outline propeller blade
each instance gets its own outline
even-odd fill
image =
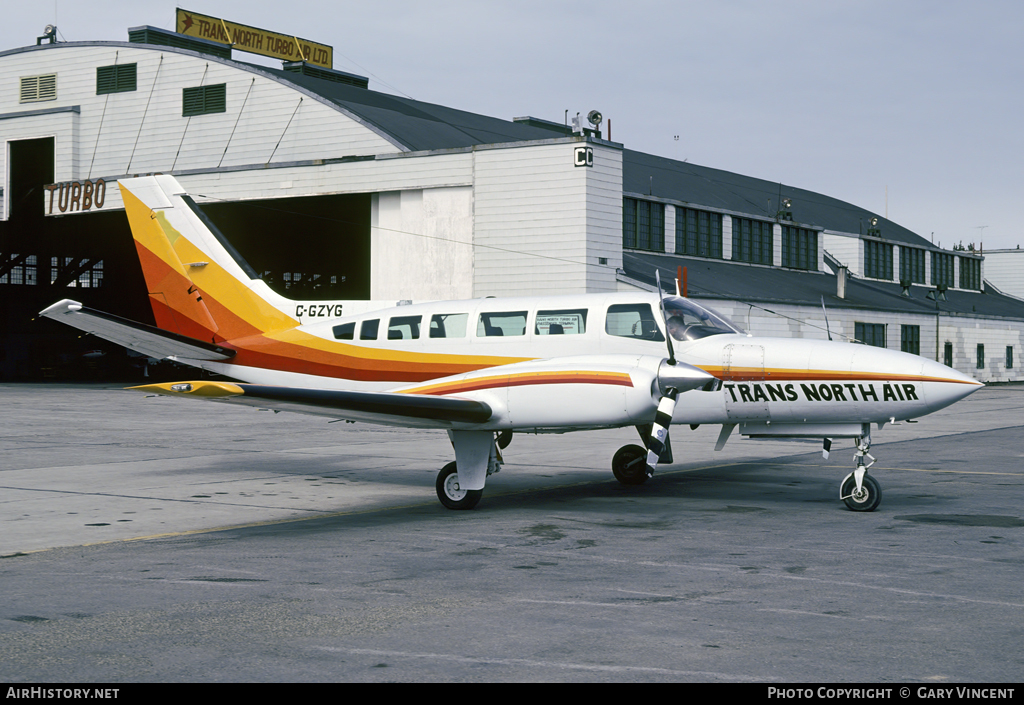
[[[676,403],[677,392],[676,388],[669,388],[660,400],[651,432],[646,463],[648,477],[653,476],[655,468],[665,448],[669,428]]]
[[[656,270],[656,283],[659,295],[660,304],[661,310],[666,327],[666,339],[668,351],[668,363],[675,366],[676,362],[672,341],[672,337],[668,327],[668,319],[664,302],[664,298],[660,280],[660,270]]]

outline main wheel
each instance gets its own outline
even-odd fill
[[[875,510],[881,501],[882,494],[880,486],[876,480],[866,473],[863,478],[861,491],[857,491],[855,478],[851,475],[841,485],[841,496],[847,507],[854,511],[867,512]]]
[[[440,501],[445,507],[455,510],[468,510],[476,506],[482,496],[483,490],[467,490],[460,488],[456,465],[454,461],[445,466],[438,474],[436,482],[436,492]]]
[[[640,485],[648,480],[646,462],[647,450],[638,445],[626,445],[618,450],[613,457],[612,462],[613,474],[620,483],[627,485]]]

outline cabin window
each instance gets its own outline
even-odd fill
[[[510,336],[524,336],[526,331],[527,311],[517,311],[515,312],[493,312],[481,313],[478,323],[477,332],[477,337]]]
[[[340,324],[333,327],[334,338],[340,340],[353,340],[355,331],[355,322],[350,322],[348,323]]]
[[[560,310],[538,311],[535,326],[535,335],[565,335],[584,334],[586,330],[587,309],[577,309],[573,310]]]
[[[456,313],[454,314],[433,314],[430,321],[429,338],[465,338],[468,321],[468,313]]]
[[[422,316],[404,316],[400,317],[392,317],[389,322],[388,333],[388,340],[399,340],[418,339],[420,335],[420,327]]]
[[[380,319],[371,319],[362,322],[360,330],[360,340],[377,340]]]
[[[665,340],[656,322],[649,304],[616,304],[609,307],[606,319],[606,333],[615,336],[655,341],[661,341]]]

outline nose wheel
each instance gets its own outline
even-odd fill
[[[874,511],[881,501],[882,493],[879,483],[871,476],[865,473],[859,487],[854,473],[850,473],[841,484],[841,498],[850,510],[864,512]]]
[[[840,491],[840,497],[850,510],[862,512],[874,511],[881,501],[882,493],[880,485],[874,478],[867,474],[867,470],[876,460],[869,452],[871,441],[868,424],[864,424],[863,436],[857,437],[857,451],[855,455],[856,469],[842,480]],[[871,459],[865,464],[865,458]]]

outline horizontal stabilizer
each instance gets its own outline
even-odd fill
[[[252,406],[265,409],[284,410],[378,424],[426,428],[451,428],[453,423],[476,424],[488,422],[492,415],[491,407],[482,402],[457,398],[399,393],[347,391],[295,388],[207,381],[153,384],[130,388],[134,390],[164,395],[190,397]]]
[[[43,310],[40,315],[61,322],[154,358],[183,358],[205,360],[227,360],[235,355],[235,351],[218,345],[167,331],[86,307],[75,301],[65,299]]]

